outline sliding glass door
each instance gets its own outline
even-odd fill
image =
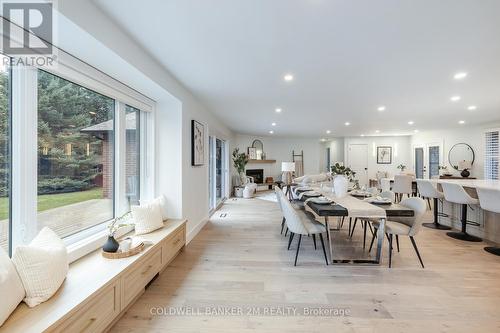
[[[209,159],[209,209],[215,209],[226,197],[226,188],[227,166],[227,145],[225,141],[213,136],[209,136],[209,152],[210,150]]]

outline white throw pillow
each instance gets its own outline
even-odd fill
[[[25,291],[19,276],[12,261],[0,246],[0,293],[1,297],[0,306],[0,327],[23,299],[25,295]]]
[[[163,223],[162,212],[160,205],[157,200],[155,200],[149,204],[138,206],[132,206],[131,209],[135,224],[135,229],[136,235],[146,234],[155,230],[163,227]]]
[[[157,202],[160,206],[162,215],[163,222],[164,221],[168,219],[167,210],[167,200],[164,194],[163,194],[151,201],[149,200],[140,200],[140,204],[143,205],[149,204],[153,202]]]
[[[45,226],[28,246],[18,246],[12,259],[23,284],[26,294],[24,301],[29,307],[33,307],[47,300],[54,295],[62,284],[66,277],[69,270],[67,250],[62,240],[49,228]]]

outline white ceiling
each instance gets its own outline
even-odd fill
[[[95,0],[96,4],[156,58],[234,131],[251,134],[267,134],[272,128],[276,135],[326,137],[325,130],[331,130],[331,136],[374,135],[377,128],[382,134],[412,134],[414,129],[425,130],[460,127],[500,120],[500,0],[357,0],[147,0]],[[452,78],[457,71],[468,71],[468,78],[459,82]],[[283,81],[284,73],[293,73],[295,80],[289,84]],[[450,97],[457,94],[463,99],[456,103],[450,102]],[[376,110],[379,104],[388,107],[382,114]],[[477,111],[467,111],[467,105],[477,105]],[[274,112],[276,107],[283,107],[281,115]],[[465,120],[467,125],[459,125],[458,120]],[[412,126],[406,123],[411,120],[416,123]]]

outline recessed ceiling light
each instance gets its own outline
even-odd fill
[[[462,125],[466,123],[465,122],[464,120],[461,120],[457,122]]]
[[[375,133],[380,133],[380,130],[375,130]]]
[[[453,102],[456,102],[462,99],[461,98],[461,97],[457,95],[453,96],[449,99]]]
[[[323,138],[322,137],[321,142],[325,142],[327,140]]]
[[[329,130],[327,130],[326,133],[329,134],[332,132]]]
[[[96,112],[90,111],[89,110],[89,114],[94,115],[96,115]]]
[[[362,134],[359,136],[363,137],[366,135]]]
[[[275,126],[276,126],[276,123],[274,122],[270,125]]]
[[[415,128],[414,133],[418,133],[419,131],[420,130],[416,129]]]
[[[469,105],[467,109],[471,111],[473,111],[477,109],[477,106],[473,105],[470,106]]]
[[[345,122],[345,126],[349,126],[350,124],[350,122]]]
[[[380,112],[382,112],[386,110],[386,107],[384,106],[380,106],[376,109]]]
[[[271,130],[270,129],[269,134],[273,134],[274,132],[275,131]]]
[[[414,123],[414,121],[408,121],[409,126],[410,125],[413,125]]]
[[[467,73],[465,72],[459,72],[455,74],[454,77],[455,80],[461,80],[466,78],[467,77]]]
[[[284,75],[284,80],[288,82],[292,81],[294,78],[295,77],[291,74],[288,74]]]
[[[282,111],[282,109],[280,108],[276,108],[275,111],[277,113],[281,113]]]

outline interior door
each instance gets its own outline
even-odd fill
[[[352,169],[356,174],[356,178],[359,182],[360,186],[367,185],[368,181],[368,144],[349,144],[349,155],[348,167]]]
[[[439,167],[441,164],[443,159],[442,152],[442,143],[438,142],[430,142],[430,143],[414,145],[413,148],[413,169],[414,169],[416,178],[421,179],[429,179],[439,177]]]

